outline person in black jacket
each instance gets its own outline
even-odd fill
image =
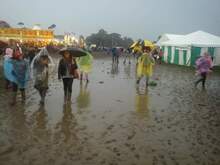
[[[66,104],[69,101],[71,101],[72,89],[73,79],[77,78],[77,79],[79,78],[78,71],[78,67],[75,58],[71,56],[69,52],[67,51],[65,52],[64,53],[63,58],[59,61],[58,72],[58,77],[59,81],[61,79],[63,80],[64,92],[64,100]]]

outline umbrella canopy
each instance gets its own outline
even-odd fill
[[[23,26],[24,26],[24,23],[22,22],[20,22],[16,25]]]
[[[71,48],[64,48],[59,51],[59,54],[64,55],[65,52],[69,52],[71,56],[76,57],[80,57],[88,55],[87,54],[87,52],[82,49],[78,48],[74,48],[70,47]]]
[[[57,26],[54,24],[52,24],[52,25],[47,28],[49,29],[53,29]]]
[[[152,42],[148,40],[144,40],[142,43],[143,46],[146,47],[150,47],[151,49],[155,48],[155,46]]]
[[[139,40],[135,42],[128,48],[132,49],[136,47],[141,45],[141,40]]]
[[[135,42],[128,48],[132,49],[139,44],[138,43],[137,41]]]
[[[0,28],[10,28],[10,26],[7,22],[0,20]]]
[[[131,49],[135,52],[142,52],[142,47],[141,40],[135,42],[130,46],[130,50]]]

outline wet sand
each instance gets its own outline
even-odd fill
[[[194,70],[190,68],[182,67],[171,65],[159,65],[155,66],[155,72],[152,79],[157,82],[157,87],[150,87],[145,91],[144,80],[141,83],[139,89],[135,83],[135,62],[133,59],[131,65],[128,64],[124,65],[121,60],[118,67],[113,65],[110,58],[95,58],[93,72],[90,76],[90,82],[86,87],[85,82],[81,87],[79,81],[75,80],[73,84],[73,89],[72,104],[63,105],[63,99],[62,82],[58,81],[56,73],[51,77],[50,84],[50,89],[47,96],[45,107],[39,106],[39,95],[30,83],[27,93],[27,100],[25,106],[19,102],[16,107],[9,107],[8,102],[10,97],[10,93],[5,91],[1,84],[0,95],[0,165],[6,165],[86,165],[90,164],[99,165],[214,165],[220,165],[220,74],[216,72],[211,74],[207,79],[207,90],[202,90],[200,86],[195,90],[193,83],[195,81]]]

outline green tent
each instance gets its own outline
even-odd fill
[[[163,55],[163,61],[167,63],[181,65],[189,66],[193,66],[195,65],[195,61],[206,52],[210,52],[209,53],[212,57],[215,66],[216,65],[220,65],[220,37],[218,37],[208,33],[200,31],[196,31],[198,32],[191,33],[187,35],[182,35],[181,37],[177,37],[174,39],[169,40],[162,42],[160,42],[160,47],[161,45],[164,54]]]

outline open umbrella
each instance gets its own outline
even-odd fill
[[[139,40],[135,42],[128,48],[133,49],[136,47],[141,46],[141,40]]]
[[[135,42],[129,47],[132,51],[133,49],[133,52],[142,52],[142,47],[141,40],[139,40]]]
[[[52,24],[52,25],[47,28],[49,29],[53,29],[57,26],[54,24]]]
[[[150,47],[151,49],[155,48],[155,46],[151,41],[147,40],[143,40],[142,43],[143,46],[146,47]]]
[[[69,52],[71,56],[72,55],[74,57],[80,57],[88,55],[87,54],[87,52],[82,49],[78,48],[74,48],[70,47],[68,48],[64,48],[59,51],[59,54],[64,55],[65,52]]]
[[[16,25],[23,26],[24,26],[24,23],[22,22],[20,22]]]

